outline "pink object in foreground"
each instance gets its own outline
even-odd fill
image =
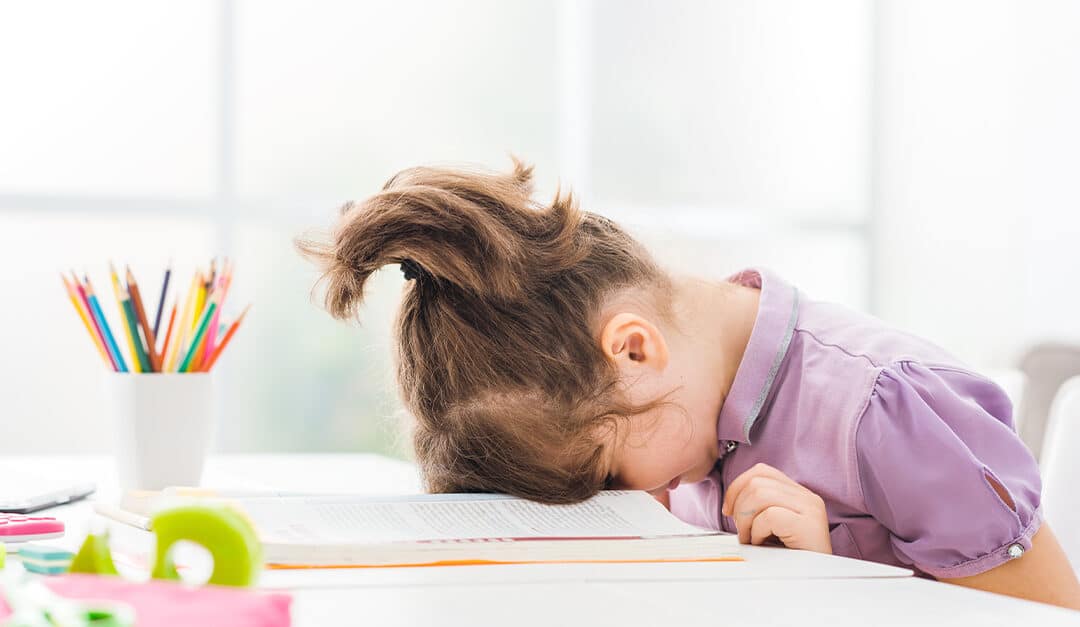
[[[247,590],[215,586],[196,586],[156,580],[140,583],[113,576],[83,575],[66,575],[45,580],[45,584],[58,595],[70,599],[107,600],[127,603],[135,609],[136,623],[140,627],[195,625],[202,627],[277,627],[291,625],[290,612],[291,597],[284,594],[263,593]],[[11,613],[5,603],[0,599],[0,621]]]
[[[10,513],[0,513],[0,542],[24,542],[59,537],[63,535],[65,528],[64,523],[52,517]]]

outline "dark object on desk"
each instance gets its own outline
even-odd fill
[[[0,470],[0,512],[25,514],[72,502],[87,497],[95,491],[96,487],[92,482],[67,481],[29,473],[24,470],[16,470],[13,464],[5,464]]]

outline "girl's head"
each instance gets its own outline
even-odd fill
[[[395,328],[397,379],[404,404],[414,418],[413,447],[427,486],[432,492],[501,492],[547,502],[571,502],[587,498],[610,483],[644,489],[660,489],[690,469],[703,476],[715,458],[715,433],[695,433],[688,414],[710,412],[714,423],[721,399],[709,394],[675,399],[688,374],[674,367],[671,353],[679,350],[671,307],[674,285],[640,244],[609,219],[579,210],[572,196],[557,194],[550,207],[531,200],[531,169],[516,161],[510,174],[441,168],[413,168],[398,173],[374,196],[360,203],[348,203],[329,242],[300,241],[301,250],[324,265],[327,309],[337,318],[355,316],[369,275],[387,264],[401,264],[407,280]]]

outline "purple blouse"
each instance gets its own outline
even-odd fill
[[[727,280],[761,289],[759,309],[749,343],[718,419],[721,459],[705,482],[681,486],[671,493],[671,509],[680,519],[704,527],[735,532],[734,520],[719,513],[725,487],[756,463],[770,464],[820,496],[826,504],[834,554],[908,567],[940,579],[976,575],[1024,554],[1041,523],[1039,466],[1013,429],[1011,401],[997,385],[959,363],[957,359],[932,343],[889,327],[877,319],[839,306],[807,299],[796,289],[765,270],[745,270]]]

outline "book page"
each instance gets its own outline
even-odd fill
[[[263,542],[365,544],[410,541],[438,541],[501,538],[531,539],[548,538],[624,538],[699,535],[711,532],[681,522],[645,492],[608,491],[581,503],[570,505],[548,505],[497,495],[421,495],[416,497],[384,499],[337,497],[306,497],[259,499],[242,499],[237,501],[253,521]]]

